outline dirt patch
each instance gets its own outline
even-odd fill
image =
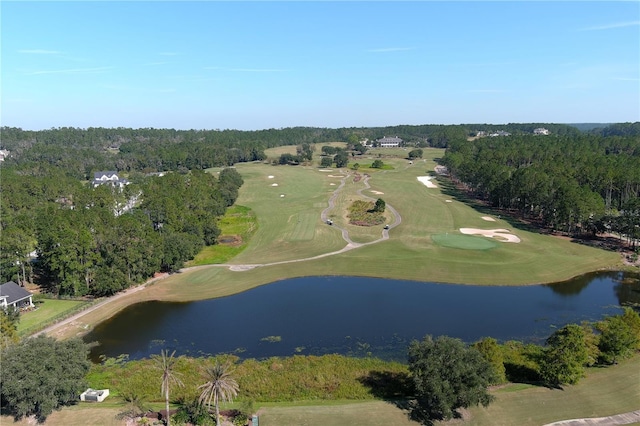
[[[239,235],[222,235],[224,236],[220,236],[218,240],[219,244],[221,244],[229,246],[237,246],[241,245],[243,241],[241,236]]]

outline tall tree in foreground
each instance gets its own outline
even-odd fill
[[[206,382],[197,388],[202,390],[199,399],[200,404],[205,405],[210,409],[212,399],[215,407],[216,425],[220,426],[219,405],[219,400],[231,402],[234,396],[237,396],[239,388],[237,383],[232,375],[233,371],[230,363],[221,364],[217,360],[214,365],[206,368],[204,375]]]
[[[169,426],[170,422],[169,405],[170,385],[174,384],[177,386],[183,386],[183,384],[179,377],[179,373],[175,371],[175,365],[178,358],[174,358],[175,350],[168,356],[168,350],[163,349],[160,356],[156,355],[151,356],[154,361],[154,368],[162,372],[161,379],[161,394],[165,397],[166,409],[166,424]]]
[[[412,411],[412,417],[416,420],[428,423],[434,420],[452,419],[457,409],[480,404],[486,406],[495,398],[486,391],[488,386],[497,380],[495,372],[490,363],[475,348],[467,347],[461,340],[443,336],[433,340],[431,336],[426,336],[421,342],[413,341],[409,348],[409,369],[412,374],[416,397],[416,405]]]
[[[547,340],[541,365],[541,374],[546,383],[553,386],[559,386],[563,384],[575,384],[584,376],[585,370],[585,366],[588,362],[589,356],[584,330],[582,326],[575,324],[570,324],[554,332]]]
[[[47,416],[62,406],[78,402],[80,393],[86,389],[85,377],[91,365],[88,359],[88,346],[79,339],[58,341],[51,337],[38,336],[40,337],[24,339],[21,343],[7,348],[2,352],[2,367],[0,371],[0,389],[3,406],[3,414],[5,409],[17,419],[34,414],[39,422],[44,422]]]

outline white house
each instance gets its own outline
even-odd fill
[[[6,157],[8,157],[10,153],[9,151],[4,149],[0,149],[0,161],[4,161]]]
[[[389,137],[385,136],[382,138],[377,140],[378,143],[380,147],[386,148],[391,147],[399,147],[403,141],[403,140],[397,137],[397,136],[393,137]]]
[[[537,135],[549,135],[549,130],[545,128],[537,128],[535,129],[534,129],[533,133]]]
[[[28,307],[34,307],[32,300],[32,294],[28,291],[14,282],[10,281],[1,285],[0,286],[0,308],[5,309],[11,306],[17,309]]]
[[[94,172],[94,178],[92,184],[94,188],[103,185],[110,185],[116,187],[122,188],[130,182],[125,179],[120,179],[115,171],[102,171],[100,172]]]

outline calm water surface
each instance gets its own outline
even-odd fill
[[[145,358],[165,348],[193,356],[234,352],[242,358],[258,358],[304,354],[338,353],[356,356],[370,355],[404,361],[408,342],[426,335],[447,335],[472,342],[489,335],[502,341],[511,339],[540,342],[550,335],[555,329],[569,323],[598,320],[607,315],[619,314],[623,303],[640,303],[640,285],[637,278],[617,272],[592,274],[562,283],[521,287],[469,286],[355,277],[311,277],[286,280],[259,287],[243,293],[222,298],[188,303],[146,302],[131,306],[99,325],[85,337],[85,342],[99,342],[90,355],[95,362],[102,356],[113,357],[127,353],[131,359]]]

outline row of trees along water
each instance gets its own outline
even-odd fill
[[[540,221],[543,225],[571,233],[591,233],[611,231],[627,236],[632,242],[640,238],[640,140],[639,136],[601,136],[594,133],[576,136],[555,136],[517,135],[506,137],[481,138],[471,141],[457,141],[450,143],[442,162],[447,166],[453,179],[464,185],[477,196],[488,200],[492,205],[500,208],[514,210],[526,218]]]

